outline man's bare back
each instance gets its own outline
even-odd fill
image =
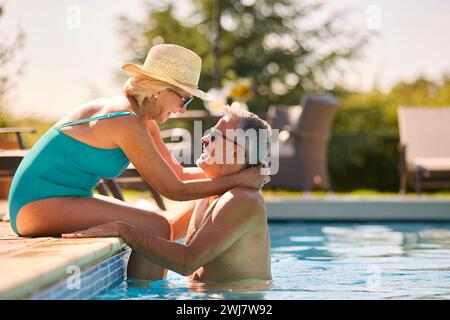
[[[218,200],[223,197],[227,198],[232,194],[246,198],[252,210],[257,211],[258,218],[252,227],[239,239],[235,242],[224,252],[211,261],[207,263],[190,275],[191,280],[200,281],[229,282],[252,278],[257,279],[271,280],[270,259],[270,239],[265,207],[260,205],[264,200],[260,191],[244,188],[237,188],[219,197],[214,197],[197,200],[189,225],[186,238],[185,245],[189,245],[195,235],[204,225],[206,226],[216,223],[218,215],[231,214],[239,214],[239,212],[221,211],[213,215],[214,208]],[[221,232],[226,233],[230,231],[221,229]],[[243,214],[242,219],[247,218]]]

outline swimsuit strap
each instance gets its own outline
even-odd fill
[[[88,118],[75,121],[67,122],[55,128],[58,129],[59,129],[63,127],[72,125],[77,124],[79,124],[96,120],[108,118],[112,118],[125,115],[138,115],[134,112],[130,111],[117,111],[119,112],[109,113],[106,115],[104,115]]]

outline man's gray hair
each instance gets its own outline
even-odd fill
[[[262,163],[266,158],[270,152],[272,131],[271,127],[267,122],[260,118],[255,114],[238,107],[227,105],[224,109],[225,115],[240,122],[240,127],[245,134],[250,131],[254,131],[256,139],[251,139],[248,135],[249,141],[245,138],[245,165],[256,165]],[[238,143],[240,137],[237,135]]]

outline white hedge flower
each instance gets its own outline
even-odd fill
[[[209,112],[212,115],[216,116],[220,116],[224,114],[223,109],[223,108],[227,103],[227,96],[224,91],[225,90],[214,88],[213,88],[208,91],[208,94],[212,97],[211,101],[204,101],[205,107]]]

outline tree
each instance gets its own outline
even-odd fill
[[[15,63],[15,58],[19,50],[23,47],[25,36],[23,31],[19,30],[16,34],[11,37],[1,32],[0,29],[0,125],[4,126],[7,118],[9,118],[5,115],[6,111],[6,103],[7,93],[13,88],[15,78],[10,74],[19,75],[22,70],[22,66],[17,66]],[[0,4],[0,21],[4,12],[4,11],[2,6]]]
[[[221,24],[221,72],[226,78],[247,77],[252,80],[255,96],[249,104],[253,111],[263,111],[271,104],[296,104],[305,92],[322,92],[330,71],[341,72],[346,69],[346,63],[358,57],[368,40],[367,34],[354,31],[348,31],[344,27],[345,12],[335,12],[325,16],[325,6],[320,3],[311,4],[304,1],[274,0],[220,0]],[[214,23],[214,1],[206,0],[190,0],[191,11],[186,15],[175,14],[175,4],[168,0],[158,7],[147,2],[148,13],[144,21],[133,21],[126,17],[121,17],[121,29],[125,43],[124,49],[129,59],[142,64],[150,47],[158,43],[174,43],[190,48],[203,58],[203,67],[199,87],[204,88],[213,87],[214,61],[213,43],[215,34]],[[319,16],[323,15],[319,22],[313,25],[310,18]]]

